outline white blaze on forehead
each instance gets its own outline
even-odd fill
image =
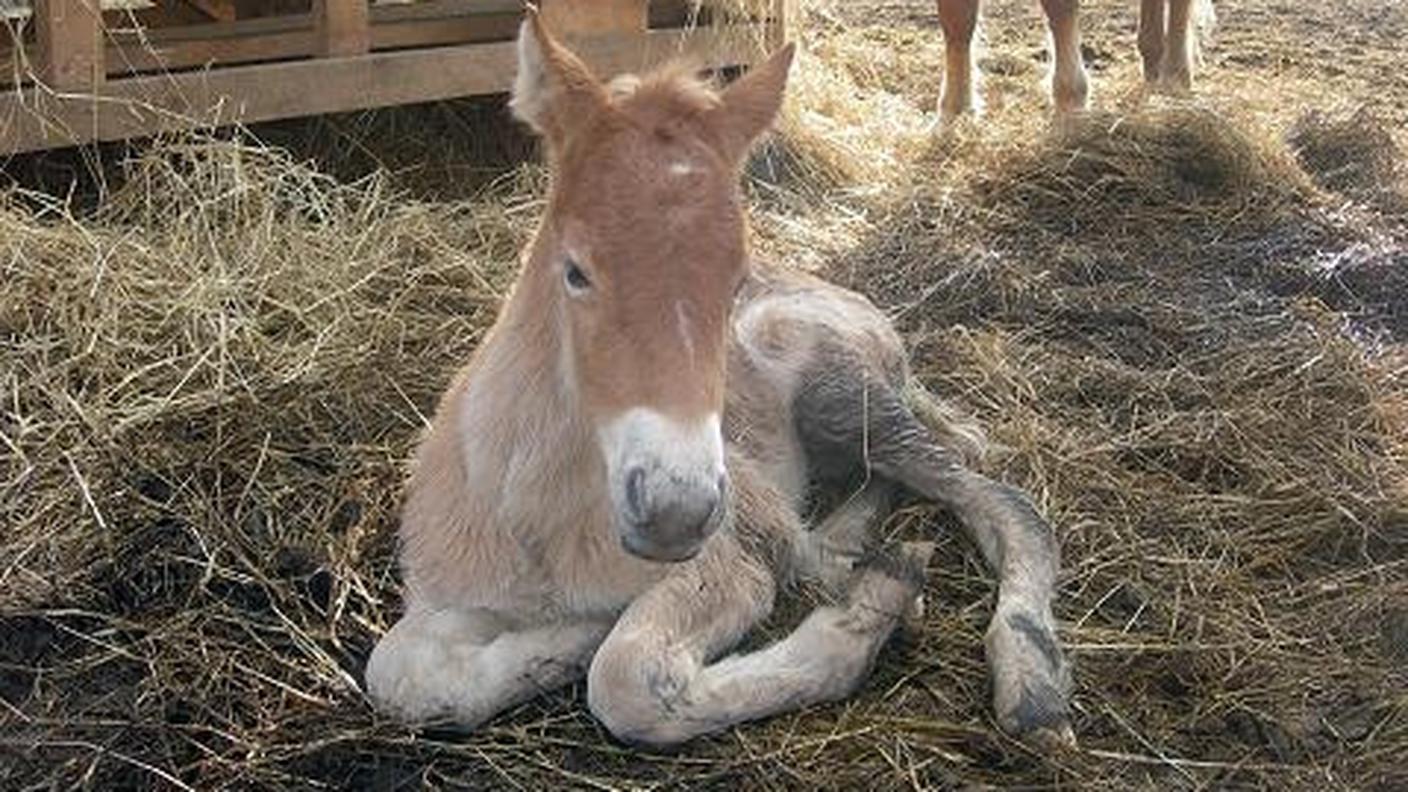
[[[685,176],[694,173],[698,170],[697,166],[691,161],[687,160],[678,160],[670,164],[669,169],[669,174],[677,176]]]
[[[651,409],[638,407],[627,410],[598,429],[598,433],[611,479],[623,475],[632,468],[639,467],[657,471],[682,483],[714,484],[724,474],[724,453],[720,415],[712,413],[697,421],[686,423],[665,416]]]

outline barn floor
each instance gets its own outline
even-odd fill
[[[1084,3],[1096,110],[1073,125],[1051,128],[1041,94],[1043,35],[1034,2],[988,2],[985,118],[938,136],[930,128],[941,77],[941,44],[932,3],[817,0],[802,16],[805,43],[783,130],[748,169],[758,250],[863,290],[897,317],[925,383],[985,424],[996,447],[985,469],[1030,491],[1061,533],[1064,561],[1056,615],[1075,666],[1078,749],[1047,757],[999,733],[991,720],[981,646],[994,588],[976,553],[945,514],[912,507],[893,518],[895,534],[938,537],[924,625],[894,640],[854,699],[745,726],[664,755],[618,745],[589,717],[580,685],[521,706],[474,734],[410,732],[373,716],[358,690],[366,653],[399,609],[392,556],[397,490],[423,415],[489,324],[540,209],[546,180],[494,104],[436,106],[259,128],[287,151],[215,140],[177,142],[119,163],[115,146],[74,201],[53,185],[90,162],[59,154],[4,163],[11,189],[0,195],[0,788],[905,788],[996,787],[1382,789],[1408,788],[1408,147],[1408,7],[1386,2],[1224,4],[1195,100],[1125,110],[1137,78],[1132,2]],[[798,614],[793,608],[764,631],[779,635]]]

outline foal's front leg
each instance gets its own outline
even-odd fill
[[[392,712],[413,723],[447,719],[464,728],[476,727],[496,714],[539,693],[568,684],[583,676],[592,654],[610,628],[609,621],[570,621],[513,630],[502,616],[482,609],[449,608],[437,610],[413,608],[378,642],[369,661],[366,674],[368,693],[381,711]]]
[[[665,580],[632,604],[597,652],[587,678],[591,711],[620,739],[654,745],[671,745],[747,721],[847,696],[860,684],[901,615],[922,587],[922,571],[931,547],[909,546],[885,563],[872,564],[859,573],[844,606],[818,608],[786,638],[760,651],[713,660],[771,611],[775,591],[772,572],[738,552],[728,562],[699,564]]]

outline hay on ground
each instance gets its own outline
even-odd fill
[[[1404,237],[1391,216],[1346,213],[1332,183],[1309,179],[1286,146],[1247,119],[1174,105],[1134,116],[1094,115],[1064,131],[959,129],[930,143],[921,103],[857,79],[855,34],[837,26],[828,65],[776,144],[794,164],[749,171],[759,249],[863,290],[897,318],[924,386],[980,420],[993,447],[984,469],[1029,490],[1060,531],[1065,557],[1056,612],[1076,666],[1076,752],[1041,758],[993,726],[981,643],[993,597],[991,575],[945,513],[917,506],[898,513],[889,531],[939,537],[924,623],[883,652],[874,675],[851,700],[740,727],[666,755],[619,745],[587,714],[581,685],[527,703],[472,734],[410,732],[371,713],[359,689],[367,652],[399,610],[392,540],[404,463],[441,389],[487,328],[542,204],[543,172],[527,164],[468,201],[409,200],[381,175],[341,183],[270,149],[198,138],[143,153],[93,212],[76,213],[58,199],[11,189],[0,203],[0,787],[554,787],[939,788],[977,786],[1400,788],[1408,782],[1408,371]],[[884,141],[884,157],[847,162],[867,138]],[[765,627],[765,636],[786,631],[795,607]],[[836,94],[842,84],[883,119]]]

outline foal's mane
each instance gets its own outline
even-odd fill
[[[722,104],[720,94],[713,82],[699,75],[701,71],[694,62],[676,59],[644,75],[622,75],[612,80],[608,86],[614,108],[640,126],[661,135],[671,135],[684,128],[696,126],[699,119]]]

